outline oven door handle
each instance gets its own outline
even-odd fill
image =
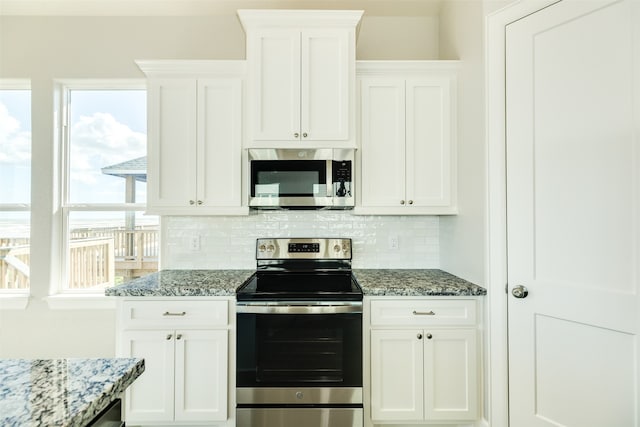
[[[236,313],[261,314],[332,314],[355,313],[362,313],[362,303],[353,303],[355,304],[325,305],[295,305],[239,304],[236,305]]]

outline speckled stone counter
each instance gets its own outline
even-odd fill
[[[105,295],[125,297],[132,296],[235,296],[235,289],[253,274],[254,270],[162,270],[162,271],[141,277],[117,286],[105,289]]]
[[[486,289],[439,269],[358,269],[354,271],[355,276],[362,288],[365,296],[475,296],[486,295]]]
[[[118,398],[131,383],[143,372],[145,367],[143,359],[54,359],[46,360],[0,359],[0,427],[68,427],[85,426],[113,401]]]

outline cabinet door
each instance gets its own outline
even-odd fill
[[[478,386],[477,333],[475,329],[456,329],[440,330],[425,330],[424,348],[425,398],[425,418],[430,421],[463,420],[473,420],[477,418],[478,407]]]
[[[186,330],[177,332],[176,339],[175,399],[176,397],[175,421],[222,421],[227,419],[228,330]]]
[[[248,41],[248,57],[252,58],[250,66],[252,71],[251,85],[251,117],[252,139],[259,141],[286,141],[299,140],[300,134],[300,31],[270,29],[260,31],[247,37]]]
[[[350,51],[349,32],[345,30],[335,30],[319,29],[302,31],[301,42],[301,141],[319,141],[348,140],[350,135],[350,101],[353,83],[354,68],[349,59],[353,56]]]
[[[145,372],[126,390],[125,403],[125,418],[127,423],[172,421],[174,414],[174,331],[124,331],[122,335],[122,356],[145,358]]]
[[[452,146],[454,142],[454,130],[452,126],[452,117],[451,76],[434,76],[433,77],[407,80],[406,85],[406,140],[407,194],[408,204],[413,207],[431,207],[448,206],[452,204],[452,177],[455,171],[452,170]]]
[[[371,417],[373,421],[399,421],[422,420],[424,415],[423,376],[423,339],[418,338],[422,330],[371,330]]]
[[[241,79],[220,79],[198,79],[198,104],[197,169],[197,204],[207,207],[241,207],[241,175],[242,83]]]
[[[187,207],[196,197],[196,84],[195,79],[150,79],[148,85],[148,125],[148,206],[152,209],[158,207]]]
[[[401,207],[405,192],[405,92],[404,79],[384,78],[364,78],[360,80],[361,94],[361,177],[360,206],[365,207]]]

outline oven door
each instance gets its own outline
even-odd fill
[[[348,303],[344,306],[275,306],[237,305],[237,381],[238,393],[247,396],[258,396],[260,389],[287,388],[296,390],[342,388],[344,392],[351,389],[362,389],[362,311],[361,303]],[[306,401],[299,396],[289,403],[330,403]],[[262,402],[258,403],[285,403],[285,402]]]

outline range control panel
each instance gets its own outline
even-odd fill
[[[280,238],[268,238],[266,239],[258,239],[256,246],[256,260],[263,260],[296,259],[332,259],[349,260],[352,258],[351,245],[351,239],[329,238],[294,238],[290,239]]]

